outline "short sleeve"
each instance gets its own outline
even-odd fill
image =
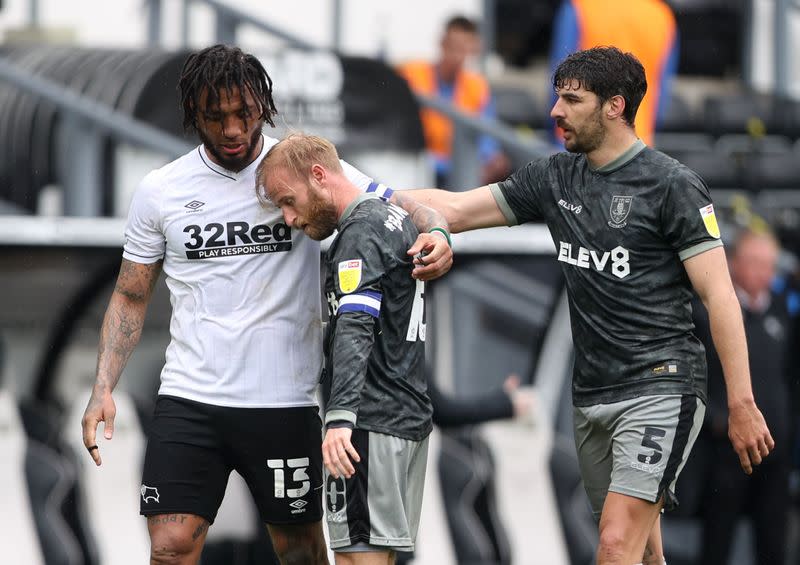
[[[664,235],[671,246],[679,255],[680,259],[684,260],[708,250],[722,245],[720,230],[717,221],[712,200],[708,188],[699,176],[688,168],[681,166],[673,174],[667,188],[667,193],[661,212],[661,216]]]
[[[551,158],[546,158],[531,162],[515,172],[505,180],[490,186],[493,195],[510,226],[530,222],[539,222],[543,220],[543,215],[541,203],[542,188],[546,185]]]
[[[125,233],[125,242],[123,250],[123,258],[138,263],[149,264],[154,263],[162,259],[165,255],[166,243],[161,227],[160,203],[161,187],[155,174],[151,174],[145,177],[134,193],[129,210]]]

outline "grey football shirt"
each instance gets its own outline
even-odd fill
[[[705,400],[706,376],[704,348],[692,332],[691,285],[681,261],[722,244],[708,189],[698,175],[675,160],[637,141],[625,154],[600,169],[591,169],[584,154],[561,153],[529,163],[504,181],[490,187],[509,224],[546,222],[557,248],[557,257],[564,273],[569,297],[571,324],[576,356],[573,379],[573,403],[578,406],[613,402],[650,394],[694,394]]]
[[[331,394],[326,406],[326,421],[349,421],[357,428],[417,441],[424,439],[432,430],[432,406],[428,395],[424,367],[425,320],[424,315],[424,283],[411,278],[412,262],[405,252],[413,245],[418,233],[406,211],[366,193],[354,201],[340,219],[339,232],[327,252],[328,271],[325,288],[330,317],[326,339],[326,364],[331,381]]]

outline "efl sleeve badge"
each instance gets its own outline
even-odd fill
[[[699,210],[707,231],[713,238],[720,238],[720,229],[715,214],[713,204],[710,204],[700,209]]]
[[[347,294],[352,292],[357,289],[361,281],[362,273],[362,259],[351,260],[343,261],[338,264],[338,273],[339,287],[342,293]]]

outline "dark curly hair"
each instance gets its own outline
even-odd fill
[[[208,105],[219,104],[220,90],[230,91],[235,87],[242,93],[249,90],[261,109],[260,119],[264,119],[271,127],[275,125],[272,118],[277,112],[272,95],[272,81],[261,63],[255,56],[245,53],[237,47],[217,44],[194,53],[188,57],[182,69],[179,86],[183,111],[183,125],[185,129],[195,129],[200,97],[204,89],[208,89]],[[249,115],[249,108],[245,107],[244,111]]]
[[[647,90],[647,83],[643,66],[632,53],[624,53],[614,46],[601,46],[573,53],[559,64],[553,76],[553,86],[556,91],[574,81],[587,90],[595,93],[602,104],[614,96],[621,95],[625,102],[623,117],[629,125],[633,125],[640,104]]]

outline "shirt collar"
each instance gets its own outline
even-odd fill
[[[347,206],[342,214],[339,219],[338,225],[341,226],[344,222],[351,214],[358,205],[367,200],[371,199],[380,198],[374,193],[363,193],[358,196]]]
[[[755,299],[751,299],[748,294],[739,287],[735,286],[736,293],[742,307],[750,312],[759,313],[765,312],[771,306],[771,295],[769,291],[762,291]]]
[[[213,162],[205,148],[204,144],[200,145],[197,150],[202,162],[211,170],[216,173],[229,179],[237,181],[247,176],[262,160],[269,148],[266,139],[262,133],[262,148],[260,154],[245,168],[238,172],[231,171]]]
[[[593,170],[596,172],[605,173],[611,172],[621,167],[630,161],[644,149],[648,146],[640,139],[637,139],[635,143],[614,160]]]

